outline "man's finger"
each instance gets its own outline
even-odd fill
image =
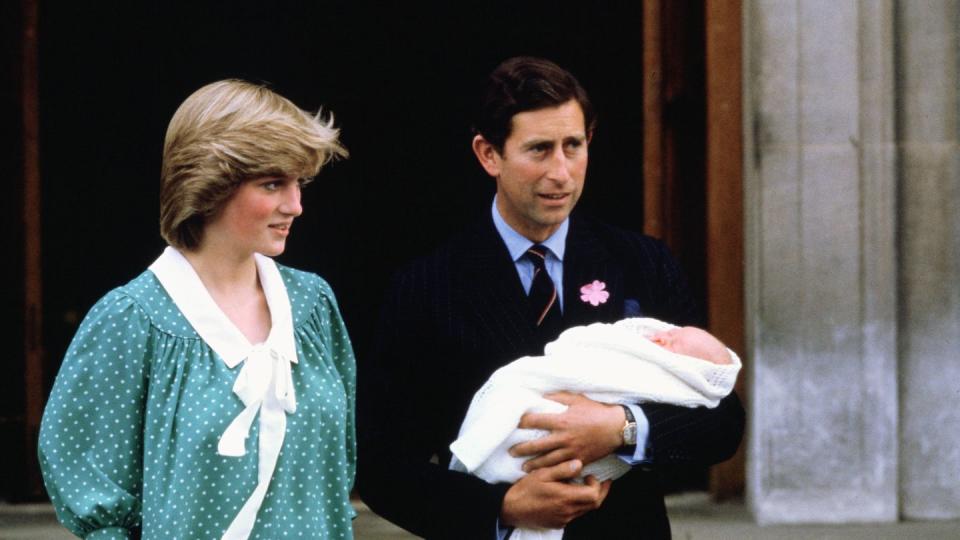
[[[558,428],[558,418],[560,415],[556,413],[525,413],[521,418],[518,427],[524,429],[539,429],[549,431]]]
[[[568,460],[574,457],[562,449],[558,449],[547,453],[526,461],[522,467],[523,471],[529,473],[535,470],[546,467],[550,467]]]
[[[576,394],[568,392],[556,392],[554,393],[550,393],[543,396],[547,399],[561,403],[566,405],[570,405],[582,397],[580,394]]]
[[[605,499],[608,494],[612,484],[612,480],[609,479],[601,483],[601,502]]]
[[[611,484],[612,484],[612,480],[606,480],[602,482],[598,480],[595,476],[591,475],[585,477],[584,482],[585,485],[598,488],[600,493],[604,496],[609,489]]]
[[[584,478],[584,486],[590,489],[589,495],[587,495],[588,498],[585,502],[589,503],[593,509],[599,508],[609,492],[612,480],[608,480],[601,482],[591,475]]]
[[[574,459],[550,467],[538,469],[535,473],[546,481],[566,481],[577,477],[582,469],[582,461]]]
[[[562,446],[555,436],[548,435],[543,437],[536,439],[519,443],[511,447],[508,451],[512,457],[534,456],[546,453],[554,450]]]
[[[583,484],[570,484],[563,486],[569,490],[567,493],[570,502],[576,505],[580,514],[598,508],[603,499],[601,492],[601,487],[599,482],[593,479],[593,481]]]

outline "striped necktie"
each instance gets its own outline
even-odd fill
[[[528,249],[525,255],[534,265],[534,274],[530,290],[528,295],[536,326],[539,327],[558,322],[561,316],[557,293],[555,286],[545,267],[547,248],[539,244],[535,244]]]

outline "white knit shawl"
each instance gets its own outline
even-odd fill
[[[723,365],[669,351],[647,339],[651,335],[675,326],[652,318],[628,318],[612,324],[598,323],[568,329],[545,347],[545,355],[522,357],[498,369],[475,394],[456,440],[449,446],[454,456],[449,468],[471,473],[491,483],[502,482],[513,483],[525,474],[520,467],[527,458],[512,458],[507,451],[513,445],[543,436],[543,431],[517,428],[522,415],[528,412],[564,412],[566,405],[541,397],[547,393],[564,391],[583,394],[593,400],[608,403],[662,402],[689,407],[714,407],[732,390],[742,362],[731,350],[732,363]],[[591,474],[601,480],[619,477],[630,469],[629,465],[612,455],[585,466],[581,478]],[[561,538],[562,530],[516,529],[510,539]]]

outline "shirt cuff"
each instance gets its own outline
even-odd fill
[[[633,414],[637,427],[637,444],[633,447],[625,447],[618,450],[616,454],[619,459],[631,466],[643,463],[648,461],[647,456],[648,454],[647,449],[649,434],[649,421],[638,404],[623,404],[628,407]]]
[[[128,540],[130,537],[130,532],[128,529],[121,527],[108,527],[104,528],[98,529],[85,536],[85,540]]]
[[[496,524],[496,536],[497,540],[504,540],[508,538],[514,527],[506,527],[501,524],[498,517]]]

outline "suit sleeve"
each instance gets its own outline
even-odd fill
[[[690,408],[660,403],[644,403],[640,405],[649,423],[646,458],[653,466],[692,465],[710,465],[729,459],[736,451],[742,439],[745,422],[744,410],[736,393],[732,392],[714,408],[700,407]],[[646,282],[651,284],[647,297],[658,318],[679,325],[706,326],[706,322],[690,290],[682,271],[664,243],[654,240],[640,251],[647,274],[654,277]]]
[[[439,411],[444,384],[433,367],[439,362],[457,362],[457,358],[443,358],[438,354],[437,336],[431,334],[432,325],[428,322],[438,309],[430,287],[437,283],[429,274],[440,270],[423,268],[410,270],[393,282],[382,311],[376,350],[373,356],[360,364],[358,395],[359,458],[358,487],[361,497],[377,514],[419,536],[434,538],[481,538],[489,540],[493,537],[503,498],[510,485],[504,484],[489,484],[475,477],[449,470],[434,454],[451,441],[438,441],[437,419],[450,411]]]

